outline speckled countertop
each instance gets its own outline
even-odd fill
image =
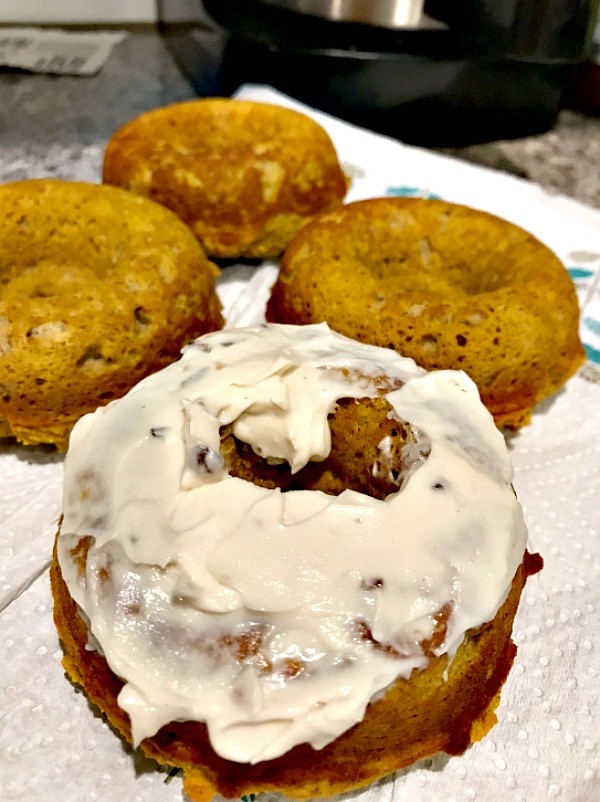
[[[0,177],[2,181],[49,175],[87,180],[98,180],[103,147],[111,133],[122,123],[147,109],[195,96],[194,90],[179,70],[159,35],[151,30],[130,32],[123,42],[117,45],[101,71],[93,77],[58,77],[11,72],[0,73]],[[561,113],[554,129],[544,134],[519,140],[503,141],[444,151],[456,157],[526,177],[547,188],[600,208],[600,118],[588,117],[566,110]]]
[[[506,171],[529,179],[548,189],[565,194],[591,206],[600,208],[600,117],[591,117],[565,109],[560,114],[557,123],[553,129],[543,134],[515,140],[508,140],[444,151],[459,158],[475,163]]]

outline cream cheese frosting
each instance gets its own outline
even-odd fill
[[[394,681],[428,665],[427,643],[436,643],[434,653],[455,653],[466,631],[492,619],[506,597],[526,546],[526,527],[511,484],[512,468],[504,440],[467,375],[458,371],[427,372],[391,350],[358,343],[331,331],[326,324],[299,326],[268,324],[207,334],[183,350],[181,360],[141,382],[123,398],[82,418],[74,429],[65,463],[64,516],[57,548],[62,574],[89,627],[91,648],[99,649],[124,685],[117,702],[129,714],[135,743],[154,734],[169,721],[205,721],[214,750],[223,757],[246,764],[272,759],[304,742],[320,749],[361,720],[368,704]],[[266,460],[287,462],[296,473],[311,460],[325,460],[332,445],[327,418],[341,398],[373,397],[386,394],[392,416],[409,423],[416,445],[403,456],[404,469],[398,490],[381,501],[351,489],[336,496],[316,491],[266,489],[231,475],[219,448],[223,431],[231,432]],[[80,572],[75,550],[83,537],[89,545],[85,573]],[[390,463],[389,443],[381,437],[379,469]],[[443,621],[443,644],[434,639]]]

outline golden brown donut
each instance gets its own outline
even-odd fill
[[[51,443],[65,450],[72,425],[81,415],[125,393],[142,378],[178,358],[182,345],[198,335],[221,327],[223,321],[215,288],[216,268],[207,259],[196,240],[176,216],[158,204],[114,187],[48,179],[13,182],[0,187],[0,432],[25,444]]]
[[[301,113],[276,105],[223,98],[210,98],[182,102],[147,112],[127,123],[109,139],[104,158],[103,179],[105,183],[124,187],[138,194],[150,197],[174,211],[192,230],[209,255],[222,258],[264,258],[278,255],[297,230],[316,214],[339,204],[346,193],[347,181],[330,138],[321,126]]]
[[[322,215],[299,232],[283,254],[280,273],[268,302],[267,317],[269,321],[299,324],[327,321],[335,330],[362,341],[396,349],[427,369],[464,369],[478,385],[483,400],[500,427],[517,428],[529,422],[532,407],[559,389],[584,361],[585,355],[578,336],[579,308],[573,283],[557,256],[533,236],[517,226],[485,212],[444,201],[394,197],[355,202]]]

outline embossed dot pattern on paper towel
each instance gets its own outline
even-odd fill
[[[62,655],[52,621],[52,606],[48,577],[46,573],[0,615],[0,709],[9,726],[0,726],[0,800],[71,800],[78,802],[96,800],[137,800],[141,802],[181,800],[181,783],[176,778],[166,786],[164,773],[157,772],[153,764],[135,759],[90,707],[84,696],[65,679],[61,663]]]
[[[41,450],[4,446],[0,452],[0,479],[2,490],[2,502],[0,506],[0,526],[2,534],[0,541],[0,609],[4,608],[27,582],[48,564],[51,554],[53,538],[60,513],[62,472],[62,457]]]
[[[528,726],[518,726],[511,752],[525,750],[527,761],[515,761],[523,776],[523,765],[535,768],[541,798],[592,799],[600,786],[600,755],[595,738],[590,737],[590,728],[598,730],[600,710],[597,699],[599,655],[589,635],[598,630],[594,587],[600,586],[600,538],[595,488],[600,488],[600,406],[596,401],[597,390],[576,377],[563,392],[550,401],[546,415],[535,415],[531,425],[512,439],[512,455],[516,473],[515,485],[523,502],[530,530],[531,548],[544,554],[545,568],[527,587],[515,624],[515,640],[521,649],[500,708],[522,711]],[[576,776],[565,770],[565,766],[577,766]],[[569,424],[577,414],[577,425]]]

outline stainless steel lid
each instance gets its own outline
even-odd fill
[[[258,2],[290,11],[306,14],[337,22],[356,22],[394,29],[418,26],[421,16],[423,0],[258,0]]]

